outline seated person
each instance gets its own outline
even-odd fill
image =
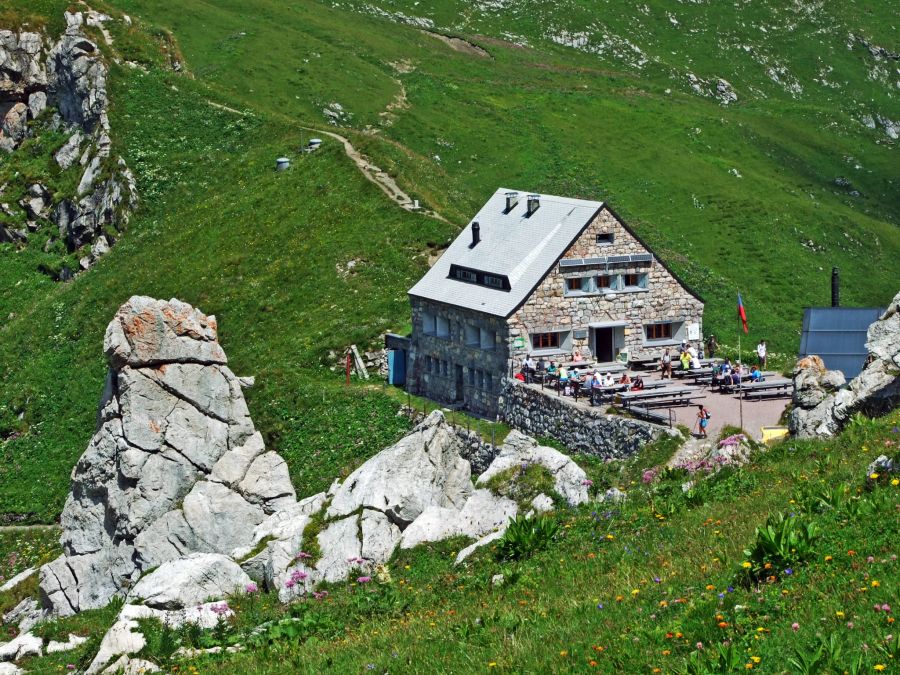
[[[680,356],[680,362],[683,370],[688,370],[690,367],[690,363],[691,357],[688,351],[683,351]]]
[[[582,360],[582,356],[579,350],[579,349],[576,348],[573,352],[572,354],[572,358],[573,362],[579,362]]]
[[[741,382],[741,374],[736,370],[732,370],[730,377],[732,385],[739,385]]]
[[[590,379],[590,383],[592,388],[597,387],[601,387],[602,385],[601,377],[598,371],[596,369],[592,374]]]
[[[526,377],[524,373],[525,372],[519,371],[514,375],[514,379],[516,379],[522,382],[526,382]]]
[[[606,387],[610,387],[614,385],[615,381],[611,373],[607,373],[603,375],[602,382],[602,386]]]
[[[569,377],[569,373],[566,367],[563,366],[559,368],[559,379],[562,384],[568,382]]]
[[[692,356],[690,362],[690,368],[693,369],[699,369],[702,367],[699,358],[696,356]]]
[[[550,360],[547,369],[548,374],[556,374],[557,370],[556,363],[555,365],[554,361]]]
[[[762,374],[757,365],[753,365],[750,372],[749,376],[752,382],[759,382],[764,380]]]
[[[634,378],[631,388],[632,391],[639,391],[644,389],[645,387],[643,379],[639,375]]]
[[[618,382],[620,383],[618,384],[631,384],[631,379],[627,371],[625,371],[622,375]]]
[[[539,357],[539,360],[537,361],[536,368],[538,372],[542,372],[546,369],[547,365],[543,358],[544,357]]]

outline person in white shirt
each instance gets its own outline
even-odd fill
[[[687,348],[687,351],[690,356],[692,360],[697,358],[698,357],[698,353],[696,349],[693,345],[694,344],[689,344]]]
[[[603,377],[602,383],[604,387],[609,387],[614,385],[615,381],[611,373],[607,372]]]
[[[691,357],[690,365],[691,369],[699,369],[701,368],[701,364],[699,359],[696,355]]]
[[[760,368],[765,368],[767,364],[767,348],[765,340],[761,340],[756,349]]]

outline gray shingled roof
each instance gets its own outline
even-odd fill
[[[506,193],[514,190],[499,188],[423,278],[410,289],[410,295],[507,318],[517,308],[603,206],[602,202],[574,199],[549,195],[540,195],[540,208],[529,217],[525,217],[529,192],[519,191],[519,202],[510,213],[505,213]],[[511,291],[500,290],[449,278],[451,264],[509,277]],[[480,224],[480,243],[472,249],[472,222]]]

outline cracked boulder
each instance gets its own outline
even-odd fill
[[[476,485],[485,486],[491,478],[510,469],[535,464],[546,468],[553,477],[555,491],[573,506],[585,503],[589,500],[587,474],[568,456],[552,448],[538,445],[537,441],[514,429],[507,437],[498,454],[486,471],[479,476]]]
[[[254,531],[268,516],[296,500],[283,459],[266,450],[252,423],[238,378],[228,369],[226,356],[218,342],[216,320],[185,303],[134,296],[121,307],[107,329],[103,347],[111,365],[99,409],[97,431],[73,471],[71,491],[61,517],[63,555],[40,569],[41,604],[52,614],[68,615],[82,610],[103,607],[115,596],[122,596],[149,569],[194,553],[223,554],[252,544]]]

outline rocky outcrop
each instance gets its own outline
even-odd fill
[[[840,372],[826,370],[823,361],[815,355],[799,360],[794,371],[794,406],[790,419],[790,431],[800,437],[832,436],[840,431],[856,413],[874,416],[885,414],[900,405],[900,292],[882,316],[869,327],[866,345],[869,355],[869,361],[862,371],[848,386]]]
[[[41,569],[40,582],[43,605],[58,616],[106,605],[113,596],[122,595],[147,570],[194,552],[225,554],[250,542],[254,528],[286,501],[292,504],[295,495],[282,462],[268,453],[253,426],[237,377],[228,369],[226,356],[218,342],[216,319],[176,300],[166,302],[135,296],[122,306],[106,331],[104,346],[110,367],[98,417],[98,429],[72,473],[72,489],[61,518],[64,555]],[[256,477],[262,471],[270,472],[270,480],[263,486]]]
[[[201,602],[228,598],[260,583],[287,601],[313,590],[317,584],[368,576],[389,560],[396,550],[461,535],[477,541],[459,555],[458,560],[502,536],[510,519],[519,514],[519,504],[488,489],[492,477],[525,463],[543,465],[555,479],[553,489],[531,501],[530,510],[551,511],[561,499],[575,506],[587,501],[590,481],[570,458],[513,431],[474,486],[464,441],[437,410],[396,443],[368,460],[342,481],[335,481],[329,490],[297,501],[283,458],[266,449],[251,420],[240,387],[249,382],[232,374],[217,338],[217,320],[184,303],[135,296],[123,305],[107,328],[103,346],[110,366],[94,437],[72,473],[72,489],[61,518],[64,555],[40,569],[41,607],[27,600],[14,610],[11,619],[29,626],[49,615],[64,615],[103,606],[114,597],[125,597],[129,603],[101,646],[101,655],[87,672],[96,672],[114,657],[136,653],[144,644],[135,619],[153,616],[180,621]]]
[[[39,115],[46,106],[48,81],[47,71],[44,61],[45,51],[43,39],[39,34],[31,32],[22,32],[17,34],[7,30],[0,30],[0,150],[10,152],[16,148],[27,135],[27,122]]]
[[[91,245],[90,253],[81,257],[81,268],[86,269],[105,253],[126,224],[138,198],[134,176],[122,158],[113,156],[108,115],[107,66],[97,45],[83,33],[83,14],[66,12],[67,28],[58,41],[54,42],[36,33],[0,31],[0,149],[12,153],[30,133],[38,133],[46,127],[68,130],[69,138],[53,155],[62,171],[80,172],[74,194],[59,196],[53,204],[49,192],[27,199],[28,229],[0,222],[0,240],[23,242],[46,221],[50,221],[70,252]],[[39,210],[29,208],[36,197],[42,198]],[[59,278],[71,278],[74,270],[65,270]],[[40,125],[29,125],[32,121],[41,119]]]
[[[514,430],[509,434],[496,458],[489,467],[476,481],[479,486],[486,485],[490,479],[509,469],[531,465],[541,466],[548,470],[554,480],[554,490],[572,506],[583,504],[589,500],[588,488],[590,484],[584,471],[566,455],[552,448],[538,445],[535,440],[518,431]]]

